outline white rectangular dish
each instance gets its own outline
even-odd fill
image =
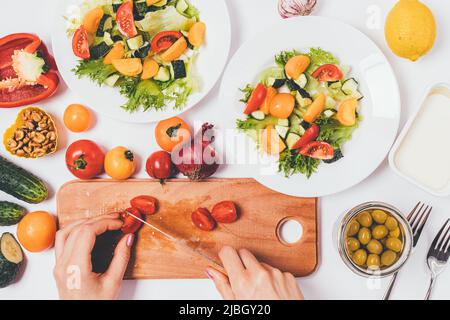
[[[416,114],[408,122],[391,150],[389,157],[389,162],[392,169],[399,175],[433,195],[443,197],[450,196],[450,88],[449,84],[443,83],[436,83],[428,89],[419,109]]]

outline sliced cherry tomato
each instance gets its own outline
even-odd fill
[[[331,64],[327,64],[320,66],[317,70],[312,73],[312,76],[322,82],[329,82],[338,81],[342,79],[343,78],[343,74],[341,70],[335,65]]]
[[[191,216],[192,221],[196,227],[197,227],[202,230],[207,231],[211,231],[215,228],[216,224],[215,220],[214,220],[209,211],[205,208],[199,208],[193,212]]]
[[[78,29],[77,29],[73,37],[72,41],[72,45],[73,53],[78,57],[84,59],[89,59],[90,57],[89,45],[88,38],[88,34],[84,27],[82,26]]]
[[[105,154],[97,144],[89,140],[79,140],[70,145],[66,152],[66,165],[70,172],[77,178],[86,180],[91,179],[103,173],[104,171],[104,164]]]
[[[130,203],[132,207],[138,209],[141,214],[146,215],[152,215],[156,213],[156,199],[150,196],[140,196],[133,198],[130,202]]]
[[[309,143],[300,149],[300,154],[306,156],[317,159],[324,160],[329,160],[334,158],[334,151],[333,147],[329,144],[325,142],[318,141],[314,141]]]
[[[183,36],[180,32],[176,31],[162,31],[157,34],[153,39],[151,44],[151,48],[154,53],[158,53],[165,50],[169,49],[175,42]]]
[[[261,83],[259,83],[254,90],[251,95],[248,101],[247,106],[244,112],[244,113],[248,115],[255,111],[259,109],[264,102],[267,95],[267,88]]]
[[[152,154],[148,159],[146,163],[146,170],[150,177],[156,179],[160,179],[163,184],[165,179],[168,179],[172,177],[175,171],[175,168],[171,160],[171,156],[168,152],[164,151],[159,151]]]
[[[126,211],[121,213],[120,217],[123,222],[123,224],[121,230],[124,234],[132,234],[139,230],[139,229],[142,225],[142,222],[141,222],[134,217],[128,214],[128,212],[129,212],[135,216],[140,219],[142,219],[142,216],[138,209],[134,208],[128,208]]]
[[[122,34],[126,36],[131,38],[137,36],[137,31],[133,14],[133,1],[127,1],[122,4],[117,11],[116,15],[116,19],[119,30]]]
[[[211,214],[216,221],[220,223],[232,223],[236,221],[238,217],[237,214],[237,209],[235,204],[231,201],[224,201],[215,205],[212,210]]]
[[[292,150],[296,150],[301,148],[311,142],[316,140],[319,135],[320,129],[318,125],[317,124],[313,124],[310,128],[306,130],[304,134],[291,149]]]

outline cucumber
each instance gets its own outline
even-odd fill
[[[0,155],[0,190],[1,190],[15,197],[28,203],[35,204],[43,202],[48,196],[48,191],[43,181],[34,175],[10,162]]]
[[[105,31],[110,30],[113,28],[113,20],[111,15],[107,14],[105,14],[100,21],[98,28],[96,32],[96,36],[100,37],[104,36]]]
[[[183,60],[177,60],[171,62],[171,68],[172,78],[175,79],[179,79],[186,78],[187,75],[186,68],[185,64]]]
[[[340,81],[336,81],[334,82],[330,82],[328,83],[328,87],[331,89],[341,89],[342,87],[342,82]]]
[[[302,74],[299,78],[299,79],[293,81],[301,87],[299,88],[305,88],[308,83],[308,80],[305,74]]]
[[[278,89],[282,87],[286,83],[286,79],[273,79],[270,84],[273,88]]]
[[[289,149],[292,149],[293,147],[300,139],[301,138],[300,135],[293,133],[289,133],[287,136],[286,140],[286,144]]]
[[[356,98],[357,100],[361,100],[363,97],[363,95],[358,91],[359,85],[359,84],[354,78],[350,78],[343,83],[341,90],[348,96],[350,96]]]
[[[23,217],[26,213],[26,210],[22,207],[14,203],[9,202],[5,201],[0,201],[0,226],[11,226],[17,224]]]
[[[11,233],[3,233],[0,239],[0,288],[4,288],[8,286],[13,283],[16,279],[20,271],[24,258],[23,252],[19,244],[15,238]]]
[[[308,98],[304,98],[298,91],[296,94],[296,100],[300,107],[303,108],[304,108],[312,104],[312,99]]]
[[[106,42],[103,41],[97,45],[90,48],[90,55],[91,59],[95,60],[100,58],[104,56],[111,50],[111,46],[107,45]]]
[[[139,35],[135,37],[127,40],[127,44],[131,51],[132,50],[136,50],[140,48],[144,45],[144,41],[142,35]]]
[[[265,119],[265,115],[263,111],[257,110],[259,111],[255,111],[252,113],[251,114],[252,117],[257,120],[263,120]]]
[[[141,47],[133,52],[132,56],[135,58],[142,58],[142,59],[147,57],[149,53],[150,49],[150,43],[146,42]]]
[[[301,125],[302,120],[301,119],[300,117],[295,114],[292,114],[290,118],[290,132],[295,133],[298,135],[302,136],[304,134],[305,130]]]
[[[278,134],[281,138],[285,139],[288,133],[289,129],[289,127],[277,125],[276,127],[275,125],[275,128]]]
[[[289,120],[287,119],[278,119],[278,125],[280,126],[289,127]]]
[[[155,80],[163,82],[166,82],[172,79],[170,73],[169,68],[162,66],[161,66],[159,70],[157,75],[154,77],[154,81]]]
[[[143,1],[135,2],[134,7],[135,15],[136,13],[137,17],[144,18],[148,10],[148,6],[147,5],[146,0]],[[140,20],[139,18],[138,20]]]
[[[119,80],[120,76],[121,75],[115,74],[112,75],[106,79],[104,83],[109,86],[112,87],[114,87],[118,80]]]
[[[108,46],[112,46],[114,44],[114,40],[111,38],[111,34],[108,32],[104,32],[103,39],[103,40]]]
[[[154,4],[153,5],[153,6],[158,7],[162,7],[166,5],[167,5],[168,1],[169,0],[162,0]]]
[[[184,0],[178,0],[177,5],[176,3],[176,8],[179,13],[183,13],[189,8],[189,4]]]
[[[336,110],[332,109],[328,109],[324,111],[323,114],[326,118],[330,118],[336,114]]]

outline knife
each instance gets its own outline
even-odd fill
[[[171,241],[190,252],[207,261],[212,264],[214,268],[218,271],[222,272],[223,274],[228,275],[224,268],[222,264],[204,253],[189,246],[183,241],[172,235],[168,233],[140,218],[128,211],[126,211],[127,214],[139,221],[145,225],[158,232],[164,236]]]

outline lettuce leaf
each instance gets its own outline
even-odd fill
[[[324,141],[329,143],[336,149],[341,149],[344,144],[351,139],[354,131],[359,127],[360,117],[358,117],[355,125],[350,127],[344,126],[337,120],[333,118],[320,118],[315,122],[320,128],[320,132],[319,136],[317,140]]]
[[[316,172],[320,163],[320,160],[304,156],[300,154],[295,150],[291,150],[287,149],[280,154],[279,165],[279,172],[283,173],[287,178],[293,175],[298,174],[304,174],[309,179],[312,175],[312,174]]]
[[[129,112],[135,112],[142,106],[145,112],[149,109],[162,109],[165,105],[164,96],[158,86],[154,81],[150,80],[141,80],[138,78],[122,78],[117,84],[120,88],[121,94],[127,97],[129,101],[121,107]]]
[[[107,78],[117,72],[115,68],[111,65],[105,65],[102,58],[97,60],[83,60],[79,61],[78,65],[72,70],[79,78],[86,77],[90,78],[94,82],[100,86],[104,83]]]

